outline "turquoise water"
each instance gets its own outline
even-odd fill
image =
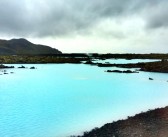
[[[33,70],[29,69],[8,69],[7,72],[14,72],[14,74],[0,75],[0,137],[64,137],[76,134],[81,134],[85,131],[112,121],[125,118],[128,116],[158,107],[163,107],[168,105],[168,74],[142,72],[133,74],[126,74],[108,73],[104,72],[107,68],[101,68],[94,66],[87,65],[59,64],[37,64],[35,65],[23,65],[29,67],[34,66],[38,69]],[[150,77],[154,78],[154,81],[148,81],[149,76]],[[14,66],[20,66],[19,64]]]
[[[112,63],[120,64],[133,63],[146,62],[152,62],[159,61],[161,60],[151,59],[142,59],[144,60],[140,59],[133,59],[129,60],[125,59],[107,59],[103,60],[99,59],[101,60],[95,60],[92,62],[97,63],[105,63],[105,64],[109,63],[114,64]]]

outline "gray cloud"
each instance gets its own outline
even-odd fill
[[[91,28],[104,19],[109,18],[115,18],[127,16],[131,16],[132,14],[136,14],[143,17],[147,22],[148,27],[151,28],[159,27],[163,26],[167,26],[168,24],[167,14],[168,4],[167,0],[122,0],[92,0],[88,1],[84,0],[25,0],[20,1],[16,0],[1,0],[0,3],[1,8],[0,9],[0,34],[12,35],[19,36],[36,36],[40,37],[51,36],[57,36],[68,35],[87,32],[87,30]],[[143,12],[143,15],[139,14]]]
[[[149,5],[147,9],[146,8],[146,13],[147,13],[149,14],[145,14],[145,18],[147,22],[147,26],[148,28],[152,28],[153,30],[153,28],[168,27],[168,2],[167,0],[163,0],[161,1],[160,1],[157,5],[149,7]]]

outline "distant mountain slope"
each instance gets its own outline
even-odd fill
[[[21,38],[22,39],[18,39],[4,40],[0,40],[0,55],[11,55],[26,54],[30,55],[39,54],[61,54],[61,52],[59,50],[52,48],[48,46],[42,45],[34,44],[25,39]]]

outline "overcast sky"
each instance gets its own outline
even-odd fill
[[[19,37],[25,38],[35,43],[48,45],[56,48],[64,52],[88,52],[111,53],[147,53],[168,52],[168,0],[0,0],[0,38],[2,39],[21,38]]]

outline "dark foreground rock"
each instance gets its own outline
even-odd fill
[[[134,117],[130,117],[126,120],[120,120],[116,122],[107,124],[100,128],[93,129],[92,131],[88,132],[84,132],[84,135],[82,136],[77,136],[80,137],[168,137],[168,107],[163,108],[157,109],[154,110],[139,114],[135,115]]]

